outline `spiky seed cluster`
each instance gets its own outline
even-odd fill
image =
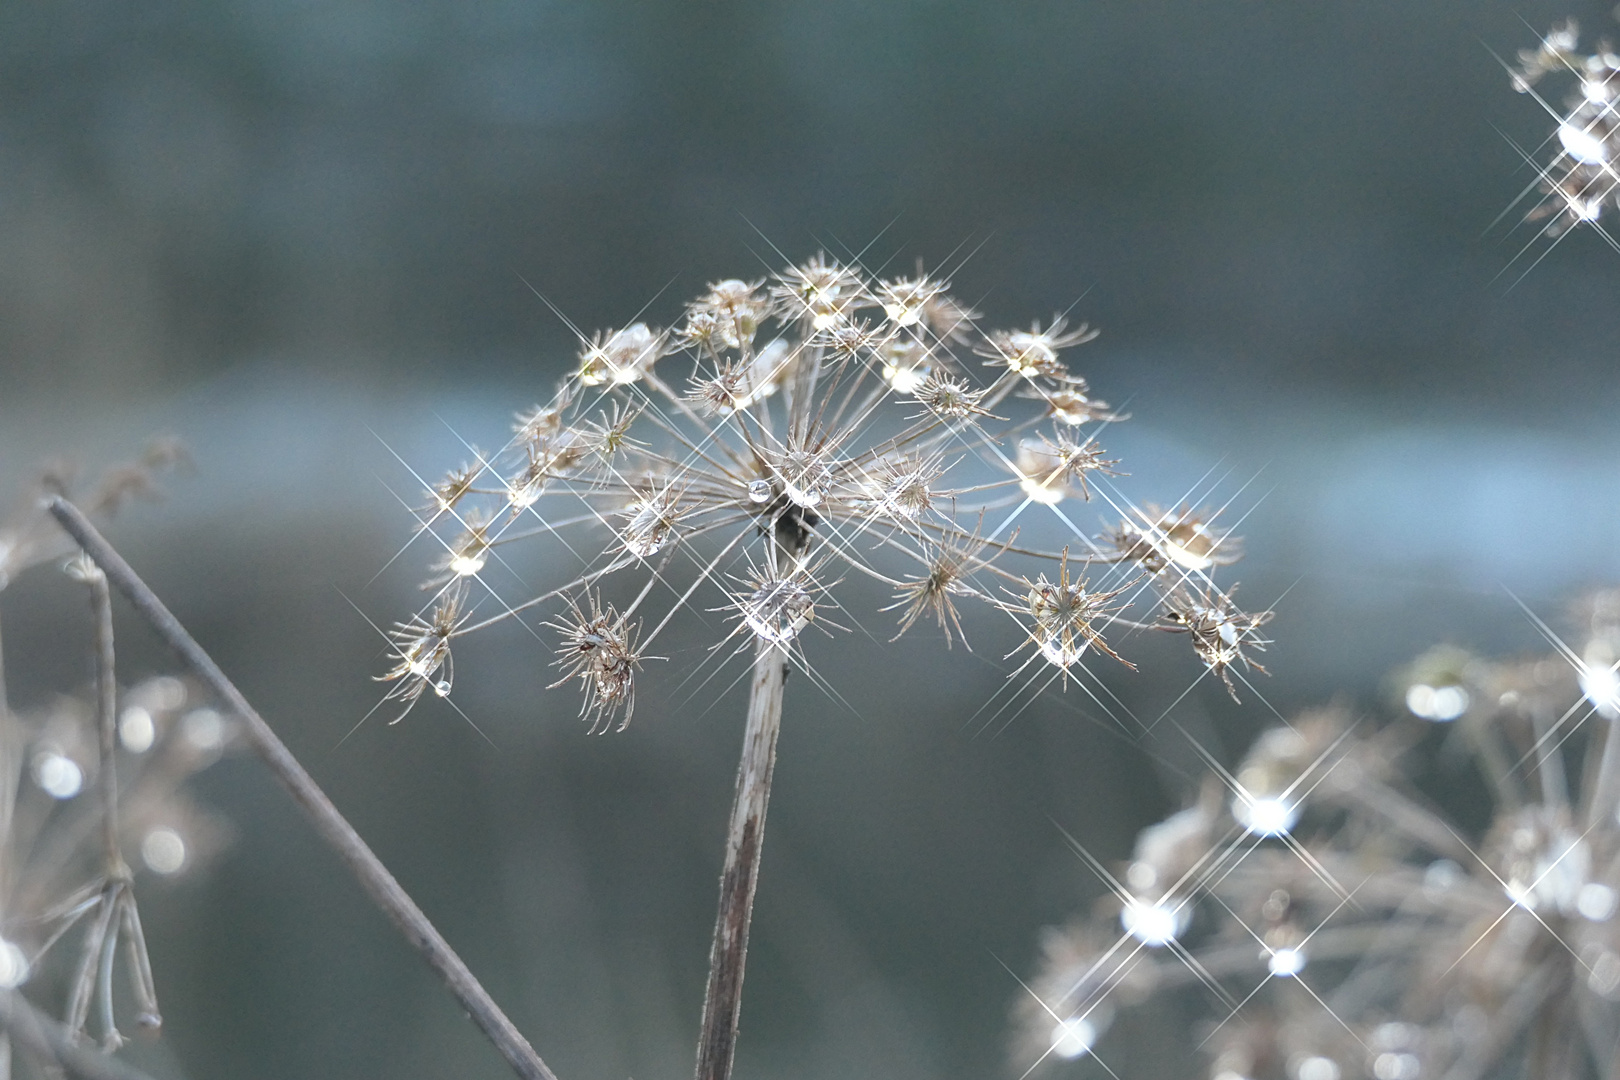
[[[987,348],[982,346],[975,350],[979,354],[1019,375],[1029,378],[1046,377],[1068,382],[1071,378],[1059,357],[1060,350],[1091,341],[1100,333],[1083,323],[1071,331],[1064,333],[1066,319],[1057,316],[1044,332],[1037,320],[1028,331],[998,331],[991,334]],[[1079,383],[1082,392],[1085,384],[1082,379]]]
[[[972,584],[974,571],[990,564],[983,554],[992,544],[974,535],[965,539],[952,539],[941,543],[920,575],[907,579],[899,585],[895,602],[882,610],[903,609],[899,629],[891,640],[896,640],[924,614],[932,612],[949,648],[954,646],[953,633],[968,647],[955,602],[957,598],[988,599]]]
[[[1129,586],[1107,591],[1091,590],[1084,579],[1071,577],[1067,550],[1062,555],[1056,582],[1048,581],[1044,574],[1028,587],[1021,601],[1031,623],[1029,641],[1049,661],[1065,670],[1077,663],[1088,648],[1098,649],[1129,667],[1135,668],[1107,645],[1098,629],[1127,605],[1113,603]]]
[[[1089,650],[1115,655],[1102,636],[1119,624],[1152,628],[1152,612],[1126,624],[1124,583],[1139,566],[1152,582],[1130,596],[1155,608],[1186,582],[1215,604],[1229,604],[1201,566],[1167,557],[1176,527],[1139,510],[1143,523],[1132,543],[1074,534],[1061,552],[1012,543],[1023,511],[1091,497],[1116,463],[1098,444],[1098,428],[1119,420],[1064,363],[1061,352],[1096,337],[1085,325],[1069,331],[1062,317],[1024,331],[981,333],[975,313],[951,297],[946,279],[924,273],[881,281],[820,255],[765,279],[728,278],[710,285],[669,332],[640,323],[583,337],[578,366],[550,402],[518,415],[510,444],[433,484],[420,530],[440,545],[435,609],[395,629],[390,697],[409,709],[428,689],[448,693],[451,643],[461,635],[553,600],[566,611],[546,626],[563,637],[556,663],[585,691],[584,715],[595,732],[628,721],[640,653],[702,591],[719,592],[729,628],[715,647],[740,651],[758,641],[802,657],[802,630],[833,625],[820,613],[834,584],[854,575],[893,589],[902,633],[929,612],[950,641],[963,631],[956,603],[976,599],[1016,616],[1039,656],[1069,672]],[[538,534],[557,536],[582,563],[573,579],[528,599],[500,597],[492,580],[503,544]],[[614,608],[603,600],[625,578],[635,598]],[[994,415],[1021,401],[1032,402],[1021,418]],[[1200,647],[1197,653],[1210,665],[1232,662]],[[659,608],[651,631],[639,635],[642,618]],[[488,605],[483,621],[471,621],[471,609]]]
[[[1576,86],[1565,100],[1553,158],[1543,170],[1539,190],[1545,198],[1529,215],[1530,219],[1548,219],[1547,234],[1555,236],[1578,224],[1597,221],[1606,206],[1620,206],[1620,177],[1614,169],[1620,150],[1620,58],[1606,41],[1599,43],[1597,52],[1589,55],[1578,53],[1578,25],[1573,18],[1553,28],[1535,50],[1520,50],[1518,67],[1511,71],[1514,90],[1535,95],[1535,87],[1547,74],[1573,75]]]
[[[563,635],[554,665],[564,670],[564,676],[550,686],[555,688],[577,679],[583,688],[582,717],[590,720],[592,734],[605,731],[622,709],[618,729],[623,730],[630,721],[635,702],[633,676],[641,658],[636,648],[636,637],[640,626],[620,615],[611,604],[603,608],[595,592],[588,592],[583,603],[569,598],[567,616],[548,624]]]
[[[1122,520],[1109,530],[1106,539],[1116,552],[1154,575],[1168,571],[1197,574],[1237,562],[1242,556],[1241,540],[1216,523],[1218,512],[1182,506],[1173,511],[1164,510],[1150,503],[1133,511],[1134,519]]]
[[[1209,1076],[1314,1078],[1541,1077],[1593,1080],[1612,1074],[1620,1016],[1620,761],[1609,681],[1598,678],[1588,656],[1620,656],[1614,593],[1599,593],[1580,606],[1575,637],[1553,654],[1489,662],[1452,647],[1434,649],[1391,678],[1393,694],[1381,723],[1339,706],[1307,712],[1263,733],[1237,765],[1224,769],[1215,761],[1191,805],[1140,833],[1131,859],[1117,869],[1095,864],[1114,894],[1113,901],[1045,939],[1045,960],[1022,1007],[1018,1071],[1094,1052],[1123,1076],[1132,1070],[1126,1042],[1109,1042],[1109,1024],[1121,1010],[1185,1015],[1166,998],[1193,989],[1213,1008],[1203,1045]],[[1467,810],[1460,822],[1436,807],[1441,799]],[[1427,793],[1418,782],[1443,773],[1451,778]],[[1084,1021],[1085,1046],[1072,1037]]]
[[[1193,588],[1179,587],[1166,598],[1163,622],[1164,628],[1188,635],[1199,658],[1211,672],[1220,678],[1234,701],[1239,699],[1229,671],[1234,665],[1265,674],[1265,669],[1245,652],[1246,648],[1263,651],[1268,642],[1258,636],[1258,630],[1272,619],[1273,612],[1244,613],[1234,607],[1230,596]]]
[[[391,723],[402,719],[429,687],[440,697],[448,696],[453,686],[454,670],[450,642],[465,621],[462,606],[465,594],[464,588],[452,587],[440,592],[428,618],[418,615],[396,624],[389,634],[395,666],[376,679],[393,683],[385,698],[402,704],[401,712]]]

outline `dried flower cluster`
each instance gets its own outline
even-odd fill
[[[118,726],[118,851],[130,860],[110,873],[97,835],[104,812],[97,793],[106,766],[98,756],[95,703],[83,696],[62,696],[44,708],[10,714],[3,720],[4,804],[0,809],[5,857],[0,897],[0,986],[19,987],[38,971],[60,965],[68,974],[71,996],[58,1014],[72,1031],[84,1032],[94,1012],[98,1040],[109,1050],[123,1041],[112,1012],[114,967],[126,964],[115,944],[126,942],[130,981],[138,1008],[136,1027],[158,1026],[157,1000],[133,895],[139,872],[172,879],[205,862],[229,840],[229,825],[188,798],[182,785],[234,746],[234,722],[211,707],[197,686],[163,675],[120,690]]]
[[[59,1016],[68,1032],[84,1039],[92,1029],[102,1050],[115,1050],[125,1039],[115,1017],[115,974],[122,967],[133,995],[135,1027],[149,1030],[161,1025],[155,986],[135,897],[137,871],[172,878],[206,859],[227,840],[228,827],[193,803],[182,789],[187,779],[216,761],[234,742],[234,722],[214,710],[198,687],[173,677],[154,677],[121,689],[115,682],[109,585],[100,570],[73,549],[40,508],[40,494],[66,491],[70,476],[60,468],[47,471],[39,486],[0,527],[0,592],[22,569],[53,562],[88,588],[95,625],[95,683],[88,693],[60,696],[40,708],[16,712],[8,703],[0,648],[0,989],[66,982],[66,1001],[36,1003],[47,1013]],[[129,495],[153,492],[153,472],[184,459],[173,443],[156,444],[141,462],[110,470],[89,501],[100,513],[111,513]]]
[[[1156,628],[1187,634],[1202,662],[1235,693],[1234,676],[1251,667],[1268,614],[1241,613],[1209,575],[1238,556],[1238,544],[1204,510],[1132,507],[1099,483],[1117,473],[1098,440],[1102,427],[1119,421],[1061,355],[1096,335],[1059,317],[1023,330],[980,332],[976,313],[950,296],[946,280],[926,274],[880,280],[819,255],[769,278],[715,282],[668,331],[639,324],[582,336],[578,366],[550,401],[520,415],[505,449],[475,458],[431,485],[418,524],[437,544],[433,604],[394,629],[388,696],[404,715],[426,692],[451,693],[453,643],[464,635],[549,601],[560,679],[583,690],[582,714],[595,732],[629,723],[639,665],[677,610],[717,600],[727,628],[714,647],[725,656],[771,642],[804,663],[797,639],[807,626],[835,627],[833,585],[855,576],[892,589],[901,632],[930,617],[951,641],[964,635],[959,604],[976,600],[1017,620],[1028,663],[1043,658],[1068,675],[1089,655],[1118,656],[1105,638],[1117,628]],[[535,536],[557,537],[578,560],[572,579],[520,602],[503,598],[487,578],[504,545]],[[1021,516],[1031,506],[1050,511],[1072,539],[1059,550],[1034,550],[1019,543]],[[1097,495],[1119,515],[1099,536],[1081,530],[1063,506]],[[635,575],[626,603],[608,604],[601,592],[620,572]]]
[[[1170,994],[1202,992],[1214,1016],[1196,1035],[1217,1080],[1408,1080],[1521,1076],[1567,1080],[1610,1076],[1620,1028],[1620,801],[1620,591],[1589,597],[1580,610],[1578,644],[1549,655],[1487,663],[1454,648],[1436,649],[1416,660],[1399,678],[1400,715],[1382,726],[1338,706],[1312,712],[1264,733],[1230,773],[1209,757],[1212,772],[1192,805],[1142,832],[1118,876],[1081,851],[1110,888],[1090,917],[1046,934],[1044,966],[1019,1007],[1019,1068],[1109,1064],[1108,1030],[1118,1013]],[[1448,769],[1461,779],[1460,807],[1488,798],[1490,818],[1466,827],[1425,797],[1408,776]]]
[[[1539,179],[1534,188],[1545,198],[1529,213],[1530,220],[1547,219],[1546,234],[1556,236],[1581,223],[1597,222],[1606,205],[1620,208],[1614,162],[1620,154],[1620,115],[1615,108],[1620,99],[1620,58],[1606,41],[1599,42],[1596,53],[1578,53],[1579,28],[1573,19],[1554,27],[1535,50],[1520,50],[1518,67],[1511,69],[1513,87],[1521,93],[1532,94],[1557,122],[1555,155],[1545,167],[1538,166]],[[1576,84],[1559,110],[1548,103],[1534,88],[1547,75],[1573,75]]]

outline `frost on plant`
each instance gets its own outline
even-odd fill
[[[665,331],[641,323],[582,336],[577,366],[548,402],[519,413],[509,444],[431,482],[418,525],[435,546],[432,604],[394,630],[388,697],[407,712],[427,690],[449,694],[451,647],[463,634],[515,617],[556,637],[554,664],[583,694],[582,716],[598,731],[628,723],[644,655],[681,609],[717,612],[714,664],[766,642],[808,669],[804,632],[861,616],[842,607],[840,583],[865,579],[891,595],[901,634],[927,616],[950,642],[966,637],[960,606],[976,601],[1015,618],[1031,658],[1073,675],[1095,655],[1118,656],[1112,639],[1121,628],[1185,631],[1204,665],[1231,686],[1234,673],[1255,668],[1245,650],[1261,646],[1254,632],[1268,617],[1241,613],[1210,573],[1236,558],[1237,545],[1206,513],[1132,506],[1113,485],[1119,463],[1102,445],[1108,426],[1122,421],[1069,366],[1068,353],[1097,335],[1060,317],[1026,330],[982,332],[978,314],[952,297],[945,278],[924,273],[882,280],[819,255],[772,276],[715,282]],[[553,537],[574,568],[533,595],[513,596],[497,577],[506,544]],[[1106,504],[1124,523],[1088,531],[1076,524],[1075,504]],[[1065,538],[1047,546],[1026,542],[1036,518]]]

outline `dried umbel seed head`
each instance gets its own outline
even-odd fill
[[[700,345],[712,351],[723,349],[751,349],[760,325],[771,313],[771,300],[761,290],[764,281],[745,282],[735,278],[710,284],[708,293],[688,307],[687,321],[681,332],[682,341],[692,345]]]
[[[1109,475],[1119,475],[1110,468],[1118,460],[1105,458],[1103,449],[1091,439],[1076,443],[1061,434],[1054,438],[1041,437],[1034,440],[1021,440],[1015,465],[1023,492],[1031,501],[1052,506],[1077,492],[1088,502],[1091,495],[1087,474],[1097,472]]]
[[[1108,403],[1088,397],[1085,380],[1070,375],[1065,385],[1051,390],[1031,394],[1046,402],[1053,418],[1066,425],[1078,426],[1091,422],[1118,422],[1127,418],[1123,415],[1110,412]]]
[[[571,383],[564,383],[553,402],[546,406],[534,406],[528,411],[516,415],[513,430],[516,442],[520,444],[542,443],[557,436],[562,430],[564,412],[572,401]]]
[[[790,448],[767,463],[778,488],[789,501],[801,508],[811,510],[821,505],[834,481],[834,473],[824,454],[805,449]]]
[[[948,649],[953,643],[953,630],[969,648],[954,601],[959,598],[986,599],[985,594],[971,583],[970,576],[975,570],[989,567],[995,556],[983,557],[983,553],[991,544],[974,536],[965,542],[953,541],[941,545],[932,554],[924,573],[901,584],[896,594],[896,602],[882,610],[903,609],[899,630],[891,640],[898,640],[923,614],[931,612],[944,633]]]
[[[985,395],[980,391],[971,390],[964,381],[933,373],[915,392],[915,398],[937,417],[950,420],[968,420],[977,417],[987,417],[991,414],[979,404]]]
[[[944,473],[943,457],[936,456],[928,460],[917,460],[906,457],[881,458],[859,483],[861,495],[858,502],[862,509],[873,515],[915,521],[932,508],[934,495],[930,485]]]
[[[582,445],[588,446],[602,459],[610,462],[616,455],[627,447],[635,445],[629,437],[629,432],[640,414],[642,408],[615,401],[596,418],[587,422]]]
[[[665,547],[674,537],[679,514],[677,496],[664,491],[645,493],[634,500],[621,512],[627,520],[620,533],[621,543],[627,552],[641,558],[647,558]]]
[[[1546,198],[1527,215],[1527,220],[1549,219],[1543,233],[1555,237],[1577,225],[1599,220],[1606,206],[1616,206],[1620,185],[1613,163],[1620,155],[1620,116],[1615,107],[1620,94],[1620,58],[1604,42],[1589,56],[1577,53],[1578,27],[1572,19],[1548,32],[1537,49],[1519,52],[1520,66],[1510,74],[1515,91],[1535,95],[1540,106],[1560,118],[1555,139],[1546,140],[1555,152],[1549,165],[1542,170],[1539,190]],[[1534,87],[1546,74],[1571,74],[1575,83],[1561,113],[1536,93]]]
[[[865,300],[865,289],[859,273],[829,261],[819,252],[815,257],[774,276],[777,282],[769,290],[776,314],[782,318],[807,324],[810,332],[835,332],[850,327],[848,312]]]
[[[718,280],[686,308],[681,329],[672,335],[640,322],[584,340],[579,365],[553,401],[519,416],[510,445],[451,475],[417,523],[445,549],[440,578],[489,592],[492,613],[465,633],[571,595],[566,679],[586,688],[593,730],[624,708],[636,655],[679,617],[724,594],[733,634],[798,649],[805,625],[829,627],[821,569],[832,564],[893,588],[902,631],[930,612],[951,643],[962,631],[960,600],[978,600],[1017,614],[1041,655],[1066,671],[1101,652],[1110,627],[1150,628],[1124,617],[1128,596],[1072,579],[1081,563],[1027,542],[1014,548],[1011,533],[1040,536],[1031,519],[1064,498],[1087,499],[1100,475],[1117,475],[1087,425],[1117,421],[1058,360],[1059,351],[1093,336],[1059,320],[987,336],[939,278],[925,273],[875,283],[859,269],[818,256],[766,280]],[[1115,551],[1088,542],[1087,574],[1134,561],[1159,568],[1216,565],[1229,547],[1194,520],[1159,522],[1156,510]],[[578,567],[526,600],[497,594],[508,567],[493,557],[501,544],[527,539],[568,549],[545,567]],[[600,611],[592,591],[628,577],[641,581],[639,593],[616,613]],[[1141,589],[1144,607],[1160,601],[1180,580],[1166,575]],[[632,644],[623,628],[657,609],[644,640]],[[997,551],[983,554],[985,513],[996,526]],[[1077,528],[1066,507],[1052,515],[1068,536]],[[1116,587],[1130,573],[1098,579]],[[993,363],[963,363],[975,351]],[[1110,502],[1131,505],[1109,485]]]
[[[577,679],[585,692],[579,716],[590,721],[590,734],[608,731],[614,716],[622,711],[616,730],[622,731],[629,725],[634,709],[634,674],[642,659],[635,646],[639,624],[629,622],[610,605],[603,609],[596,594],[587,592],[583,602],[570,598],[566,618],[546,624],[564,634],[553,665],[564,670],[564,676],[552,685],[552,689]]]
[[[1242,541],[1214,522],[1218,512],[1182,507],[1170,512],[1149,504],[1136,511],[1139,521],[1122,521],[1104,538],[1119,554],[1157,575],[1173,566],[1194,573],[1204,573],[1217,566],[1231,565],[1242,557]]]
[[[902,339],[885,344],[879,351],[882,364],[881,372],[884,379],[898,394],[913,394],[928,380],[935,368],[935,359],[932,351],[924,342],[914,339]]]
[[[436,569],[447,571],[451,577],[470,577],[481,572],[487,561],[492,542],[491,523],[485,520],[480,513],[475,512],[462,519],[464,529],[448,546],[447,550],[436,565]]]
[[[109,467],[89,491],[76,491],[77,468],[67,461],[46,462],[0,522],[0,591],[21,571],[70,554],[75,548],[57,524],[45,513],[43,496],[57,495],[74,498],[85,512],[93,517],[112,517],[133,497],[159,498],[158,473],[186,466],[191,461],[182,443],[172,437],[153,440],[138,459]]]
[[[430,502],[430,513],[434,515],[451,512],[473,489],[478,479],[488,466],[488,460],[474,448],[475,461],[452,470],[427,492]]]
[[[913,327],[924,321],[937,300],[949,289],[949,282],[920,275],[914,278],[902,278],[880,283],[877,289],[877,299],[890,323],[899,328]]]
[[[1068,553],[1064,550],[1057,581],[1048,581],[1044,575],[1026,586],[1021,605],[1007,605],[1007,609],[1030,618],[1029,639],[1045,659],[1066,671],[1079,661],[1088,648],[1096,648],[1129,667],[1135,668],[1106,644],[1095,625],[1116,616],[1125,605],[1113,603],[1129,586],[1109,591],[1092,591],[1083,577],[1071,578]]]
[[[384,698],[401,702],[404,709],[389,723],[398,723],[411,710],[430,685],[437,696],[445,697],[451,692],[454,676],[451,640],[465,621],[463,610],[465,592],[458,585],[447,589],[440,594],[429,617],[413,616],[410,620],[396,624],[389,634],[394,666],[376,680],[394,683]]]
[[[573,430],[563,429],[552,435],[534,439],[523,443],[523,465],[506,480],[509,507],[515,516],[531,507],[543,494],[551,481],[568,475],[579,467],[591,453],[591,443],[587,436]]]
[[[1230,668],[1236,664],[1265,674],[1266,669],[1247,655],[1245,647],[1262,651],[1269,642],[1259,636],[1258,630],[1272,619],[1274,612],[1245,613],[1236,609],[1229,595],[1182,586],[1166,598],[1162,624],[1167,629],[1188,634],[1198,657],[1210,672],[1220,677],[1234,701],[1239,700],[1230,676]]]
[[[1068,333],[1063,332],[1067,321],[1058,315],[1046,330],[1041,330],[1039,322],[1033,323],[1029,331],[997,331],[991,334],[988,346],[976,350],[992,366],[1003,366],[1015,373],[1032,380],[1041,377],[1063,380],[1069,378],[1067,369],[1058,356],[1059,350],[1093,340],[1099,333],[1083,323]]]
[[[644,323],[637,323],[624,329],[597,333],[581,352],[578,379],[584,386],[598,386],[603,384],[624,385],[638,381],[664,352],[667,342],[665,335],[653,333]]]
[[[813,619],[814,601],[805,584],[793,577],[766,577],[737,598],[735,605],[745,626],[760,640],[777,645],[784,645],[793,640]]]

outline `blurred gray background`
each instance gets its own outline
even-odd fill
[[[374,720],[338,744],[378,698],[379,638],[347,598],[381,624],[411,611],[423,555],[368,585],[409,534],[417,485],[393,454],[429,475],[461,462],[465,440],[499,446],[513,411],[548,397],[576,343],[531,285],[583,328],[670,320],[709,279],[763,275],[779,258],[861,250],[901,271],[971,254],[955,288],[999,327],[1069,309],[1104,332],[1072,362],[1135,418],[1109,435],[1138,501],[1173,502],[1210,470],[1245,521],[1244,600],[1279,607],[1264,694],[1283,713],[1338,696],[1374,711],[1390,669],[1437,640],[1495,652],[1539,645],[1512,595],[1554,620],[1581,586],[1620,578],[1620,383],[1614,378],[1620,256],[1589,232],[1547,249],[1509,207],[1552,123],[1498,65],[1566,14],[1620,35],[1603,4],[1468,2],[678,2],[59,0],[0,6],[0,489],[17,492],[39,459],[64,454],[96,468],[167,432],[188,442],[197,471],[119,521],[111,534],[304,760],[565,1080],[680,1077],[690,1072],[743,700],[738,690],[646,697],[629,732],[588,739],[571,692],[545,693],[550,656],[526,633],[489,633],[459,650],[456,699],[491,741],[433,700],[394,728]],[[945,652],[930,626],[881,651],[857,634],[809,644],[852,708],[792,683],[749,968],[738,1077],[979,1077],[1005,1074],[1007,1013],[1034,961],[1037,930],[1085,906],[1102,887],[1064,846],[1061,826],[1107,862],[1125,856],[1136,828],[1179,806],[1197,762],[1180,736],[1136,741],[1071,686],[1004,711],[1003,627],[988,618],[968,626],[980,650]],[[135,1056],[166,1076],[501,1077],[503,1065],[251,761],[236,758],[200,777],[201,797],[235,822],[235,846],[193,875],[141,884],[168,1030]],[[83,599],[49,567],[3,594],[13,696],[25,706],[88,676]],[[1102,673],[1136,715],[1159,716],[1197,672],[1181,641],[1131,643],[1144,673]],[[1257,699],[1236,707],[1207,679],[1171,715],[1228,760],[1273,716]],[[1131,1038],[1126,1024],[1098,1049],[1120,1076],[1186,1075],[1189,1045]],[[173,666],[132,621],[121,632],[127,678]]]

